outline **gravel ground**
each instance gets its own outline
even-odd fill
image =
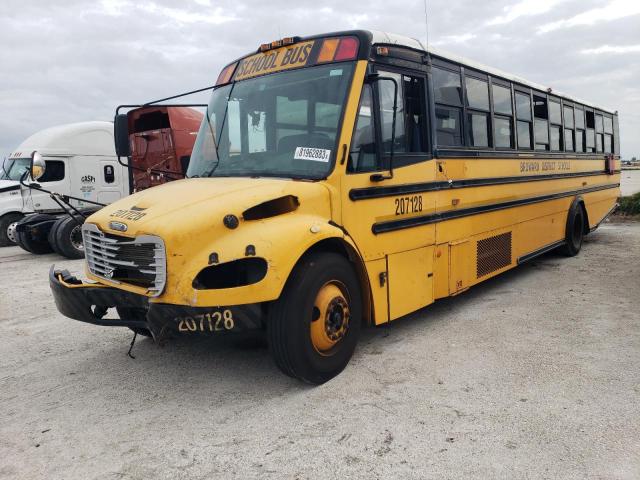
[[[588,237],[580,256],[568,259],[552,253],[475,288],[457,298],[447,299],[386,327],[366,330],[353,360],[343,374],[321,387],[308,387],[278,373],[265,348],[231,345],[218,339],[172,341],[162,348],[145,339],[135,344],[133,360],[126,355],[131,336],[127,330],[95,327],[66,319],[56,312],[45,275],[53,262],[80,273],[82,261],[67,261],[53,255],[35,257],[15,247],[0,249],[0,478],[39,479],[325,478],[640,479],[640,223],[606,225]]]

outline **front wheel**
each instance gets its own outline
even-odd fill
[[[313,384],[321,384],[338,375],[346,366],[354,352],[360,331],[362,316],[362,295],[359,282],[351,263],[343,256],[333,253],[316,253],[304,257],[294,269],[280,297],[270,308],[267,326],[269,347],[276,364],[285,374]]]
[[[15,236],[15,226],[19,220],[23,219],[23,215],[19,213],[9,213],[0,217],[0,247],[9,246],[14,246],[16,241]]]

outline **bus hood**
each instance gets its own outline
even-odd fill
[[[286,179],[256,178],[228,178],[223,177],[179,180],[145,190],[113,203],[89,217],[88,222],[97,224],[102,231],[130,237],[143,234],[154,234],[164,238],[197,234],[210,234],[214,229],[229,232],[233,230],[233,220],[225,229],[224,216],[234,216],[240,221],[236,228],[241,230],[243,222],[258,221],[296,211],[318,216],[328,221],[331,217],[330,196],[327,187],[319,183]]]

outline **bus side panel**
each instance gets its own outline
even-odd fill
[[[373,319],[375,325],[379,325],[388,322],[388,300],[387,269],[387,257],[377,260],[369,261],[365,263],[371,289],[372,301]]]
[[[472,284],[471,275],[471,267],[475,262],[473,252],[471,248],[472,242],[465,240],[456,241],[449,244],[449,294],[454,295],[467,289]]]
[[[615,206],[617,199],[620,194],[620,190],[618,189],[591,193],[584,196],[585,207],[587,212],[590,228],[595,228],[611,210]]]
[[[433,302],[433,246],[388,255],[388,271],[390,314],[392,320],[415,311]]]

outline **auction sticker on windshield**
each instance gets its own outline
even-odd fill
[[[329,162],[331,150],[317,148],[301,147],[297,147],[294,154],[294,160],[306,160],[324,162]]]

